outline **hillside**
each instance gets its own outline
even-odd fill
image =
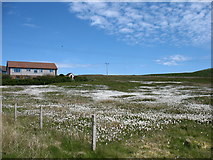
[[[183,76],[190,77],[211,77],[211,76],[213,72],[213,68],[209,68],[209,69],[202,70],[193,72],[179,73],[175,73],[159,74],[149,74],[145,76],[176,76],[180,77],[178,76],[183,77]]]

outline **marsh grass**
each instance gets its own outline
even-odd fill
[[[48,93],[47,95],[46,93],[44,94],[47,101],[49,101],[51,103],[55,103],[68,104],[66,103],[75,104],[80,104],[92,102],[94,100],[90,97],[88,97],[80,95],[71,95],[63,94],[59,94],[59,92],[57,92],[57,94],[52,93],[50,94]],[[53,100],[53,96],[54,94],[54,98]]]
[[[156,99],[152,98],[144,98],[142,99],[135,99],[131,101],[134,102],[138,102],[151,101],[156,101]],[[148,95],[150,95],[149,93]]]
[[[7,107],[3,107],[3,158],[126,158],[130,157],[135,158],[207,158],[211,158],[211,140],[212,126],[211,122],[207,123],[200,123],[199,121],[181,120],[174,123],[169,123],[158,127],[152,126],[151,130],[141,129],[136,128],[135,130],[125,128],[120,136],[121,140],[97,142],[97,151],[91,151],[91,126],[86,124],[91,124],[91,119],[87,116],[96,111],[105,114],[102,116],[110,116],[114,110],[119,112],[124,111],[131,114],[150,113],[155,113],[162,112],[170,114],[178,114],[193,113],[179,106],[175,107],[167,104],[154,104],[148,103],[156,100],[151,98],[143,99],[135,99],[135,103],[123,101],[109,100],[94,101],[91,97],[80,95],[71,95],[61,92],[50,92],[42,93],[43,99],[36,99],[36,97],[25,94],[14,94],[12,97],[10,92],[22,91],[19,89],[11,89],[7,88],[7,92],[3,92],[3,106],[7,104]],[[209,79],[195,78],[197,79],[135,76],[88,76],[89,81],[83,82],[69,82],[54,84],[65,88],[65,92],[74,89],[85,90],[102,89],[96,85],[103,85],[109,87],[105,89],[127,92],[135,92],[136,89],[143,89],[149,91],[153,89],[160,89],[166,87],[166,85],[179,86],[172,83],[170,84],[160,83],[144,85],[136,82],[128,82],[132,80],[137,81],[180,81],[182,85],[193,85],[209,86]],[[45,104],[47,113],[54,113],[52,117],[48,115],[43,117],[44,122],[43,129],[39,130],[39,108],[34,106],[37,104]],[[30,110],[35,110],[35,114],[29,115],[23,114],[19,114],[16,124],[13,120],[13,108],[9,107],[17,103],[24,106],[17,109],[21,113]],[[70,107],[74,104],[92,109],[85,113],[78,110],[69,112],[69,116],[77,117],[75,120],[65,116],[68,113],[69,109],[66,104],[71,104]],[[201,97],[198,96],[184,100],[183,103],[188,102],[203,104],[210,104],[211,99],[208,97]],[[101,121],[102,125],[106,125],[109,130],[114,127],[118,127],[120,123],[113,121]],[[138,116],[132,117],[126,114],[124,120],[149,121]],[[133,98],[129,95],[117,96],[117,98]],[[188,86],[188,89],[194,92],[200,92]],[[74,130],[76,126],[81,130]],[[166,119],[162,119],[161,121],[166,121]],[[187,91],[186,87],[183,91]],[[138,101],[145,103],[137,103]],[[131,127],[131,123],[128,125]]]
[[[175,124],[171,124],[164,126],[162,130],[152,130],[148,132],[143,133],[143,137],[141,140],[135,139],[134,147],[140,149],[132,155],[137,158],[151,158],[149,157],[156,158],[211,158],[211,136],[212,128],[207,124],[199,124],[192,121],[187,120],[183,120],[179,123]]]
[[[73,134],[62,132],[60,132],[55,129],[51,128],[48,124],[44,126],[42,130],[39,129],[39,126],[32,122],[38,121],[37,116],[28,117],[24,116],[19,118],[17,122],[14,122],[11,116],[7,114],[3,116],[4,125],[3,130],[3,150],[4,148],[3,154],[3,158],[105,158],[109,157],[114,158],[126,157],[130,154],[125,152],[129,150],[129,149],[120,143],[116,142],[112,143],[107,146],[102,143],[97,143],[98,147],[96,151],[91,151],[91,145],[87,138],[83,135],[84,133]],[[29,118],[32,120],[29,123]]]
[[[212,129],[210,125],[205,123],[197,123],[193,121],[183,120],[178,123],[165,125],[160,129],[155,129],[147,131],[141,130],[136,134],[132,131],[132,136],[123,137],[121,141],[108,142],[107,144],[102,142],[97,142],[97,149],[95,152],[91,151],[90,137],[85,137],[86,132],[90,132],[90,128],[88,128],[83,132],[75,134],[68,132],[62,132],[53,127],[50,127],[52,122],[47,120],[49,118],[44,118],[44,128],[40,131],[38,123],[38,116],[19,116],[17,122],[14,123],[12,115],[8,114],[3,114],[3,123],[4,121],[3,130],[3,158],[125,158],[129,157],[138,158],[173,158],[177,157],[186,158],[210,158],[211,154],[211,135]],[[113,123],[108,127],[116,126],[119,124]],[[84,120],[90,121],[89,119],[81,117]]]
[[[77,82],[71,83],[68,82],[64,83],[59,83],[55,85],[62,86],[68,86],[72,88],[77,88],[82,85],[88,84],[93,86],[86,86],[80,87],[83,89],[85,88],[96,89],[98,88],[94,86],[97,85],[103,85],[108,87],[108,89],[113,90],[119,91],[132,92],[130,89],[133,89],[140,86],[140,84],[139,83],[135,83],[127,81],[119,80],[115,78],[111,78],[111,76],[107,77],[88,77],[89,81],[81,83]]]
[[[9,88],[2,88],[2,92],[4,93],[5,92],[15,92],[24,90],[24,88],[22,87],[11,87]]]
[[[201,104],[212,105],[212,100],[213,100],[211,96],[205,96],[201,97],[197,96],[199,97],[195,97],[184,99],[182,100],[185,101],[189,103],[196,103]]]
[[[112,96],[110,97],[117,98],[123,98],[134,97],[136,95],[122,95],[120,96]]]

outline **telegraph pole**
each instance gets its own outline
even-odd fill
[[[106,75],[108,75],[108,67],[109,63],[106,62],[105,64],[106,66]]]

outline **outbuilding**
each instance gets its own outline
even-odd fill
[[[69,73],[65,76],[72,78],[72,80],[74,80],[74,76],[75,77],[73,73]]]

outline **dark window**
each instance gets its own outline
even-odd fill
[[[43,72],[43,69],[40,69],[40,72]]]
[[[14,72],[21,72],[21,69],[19,68],[14,68],[14,70],[13,68]]]
[[[25,69],[30,72],[32,70],[28,68],[29,69]]]
[[[50,69],[50,72],[53,72],[53,69]]]
[[[38,73],[37,69],[34,69],[34,73]]]

